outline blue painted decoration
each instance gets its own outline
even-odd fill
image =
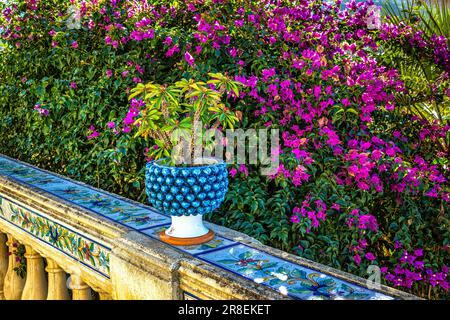
[[[225,162],[221,161],[215,164],[202,166],[184,167],[179,167],[164,165],[165,158],[147,163],[146,170],[146,190],[149,201],[154,208],[166,214],[173,216],[180,216],[201,215],[212,212],[219,207],[223,201],[228,190],[228,173]]]

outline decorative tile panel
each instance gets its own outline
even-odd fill
[[[295,299],[320,299],[389,300],[394,298],[340,279],[331,275],[299,265],[221,236],[216,236],[212,241],[201,245],[175,248],[223,269],[280,292]],[[140,232],[159,241],[158,234],[170,225],[170,217],[158,212],[151,208],[87,186],[72,180],[65,179],[21,162],[15,161],[0,155],[0,174],[41,189],[55,196]],[[71,230],[39,214],[21,207],[8,200],[0,198],[0,218],[10,222],[91,268],[104,275],[109,277],[109,255],[110,249]],[[184,298],[197,298],[185,291]]]
[[[58,197],[115,221],[121,224],[138,230],[164,224],[170,222],[170,218],[146,207],[122,200],[110,194],[101,192],[70,180],[67,180],[30,166],[4,158],[0,157],[0,174],[8,176],[14,179],[44,190]]]
[[[0,218],[9,222],[30,234],[34,237],[57,249],[67,255],[75,259],[91,269],[108,278],[110,269],[109,264],[110,248],[109,248],[70,229],[52,220],[45,216],[24,208],[11,200],[0,197]]]
[[[268,286],[282,293],[297,299],[318,300],[328,300],[353,299],[357,300],[388,299],[392,298],[349,283],[336,278],[273,256],[261,251],[242,244],[238,244],[234,246],[212,252],[201,254],[198,257],[203,260],[251,280],[255,282]]]

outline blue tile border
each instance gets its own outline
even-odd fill
[[[392,297],[325,273],[273,255],[243,243],[217,235],[214,239],[203,245],[186,247],[170,246],[205,262],[249,280],[258,283],[295,299],[308,299],[312,298],[329,299],[392,299]],[[4,175],[16,181],[41,190],[81,208],[85,209],[161,242],[159,238],[155,233],[170,225],[170,217],[145,205],[107,192],[35,167],[29,164],[8,158],[0,155],[0,175]],[[148,217],[162,217],[161,220],[156,220],[154,225],[136,225]],[[63,186],[68,193],[78,197],[65,197],[54,190],[55,186]],[[242,258],[220,259],[230,255],[232,250],[241,250]],[[20,168],[25,169],[31,178],[20,177],[19,173],[15,174],[13,170],[20,171]],[[136,214],[131,213],[125,218],[121,218],[121,214],[124,215],[122,207],[135,212]],[[251,270],[264,277],[260,279],[249,276]],[[2,169],[2,163],[8,163],[12,169]],[[84,192],[88,195],[84,199],[79,193]],[[91,207],[80,201],[90,201]],[[132,223],[123,223],[126,219],[131,219]],[[43,174],[36,180],[36,173]],[[77,185],[82,188],[72,188]],[[259,258],[254,260],[253,255]],[[38,182],[33,184],[33,180]],[[109,215],[104,212],[109,211]]]
[[[78,185],[82,187],[87,188],[106,195],[116,199],[120,201],[131,203],[135,206],[143,207],[143,209],[151,211],[158,214],[165,215],[165,214],[159,212],[148,206],[143,204],[114,194],[85,184],[81,182],[68,178],[63,177],[57,174],[51,172],[32,165],[22,161],[10,158],[1,154],[0,155],[0,164],[2,160],[6,160],[10,162],[17,163],[22,166],[26,167],[57,178],[65,181],[71,183]],[[8,177],[15,178],[10,175],[4,174]],[[48,192],[44,189],[37,187],[38,188]],[[91,209],[88,210],[92,211]],[[0,169],[1,171],[1,166]]]
[[[184,299],[185,300],[203,300],[201,299],[195,295],[189,292],[185,291],[183,291]]]

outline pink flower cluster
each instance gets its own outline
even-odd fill
[[[38,112],[41,115],[45,117],[49,115],[49,110],[45,108],[42,107],[41,104],[37,104],[34,106],[34,110]]]
[[[247,166],[244,164],[240,164],[238,169],[234,168],[234,167],[229,170],[229,172],[230,176],[234,178],[238,172],[242,173],[243,175],[247,177],[249,173]]]
[[[325,221],[327,214],[327,207],[325,203],[320,199],[312,200],[312,196],[310,194],[302,203],[302,207],[294,207],[293,214],[291,218],[291,222],[296,223],[307,223],[306,234],[310,232],[311,228],[318,228],[320,224],[320,221]]]
[[[433,287],[439,286],[446,291],[449,289],[448,276],[448,268],[445,264],[438,273],[431,268],[426,268],[423,259],[423,250],[419,248],[411,252],[404,250],[397,264],[392,271],[388,271],[388,267],[382,267],[381,271],[386,274],[384,278],[395,286],[410,288],[417,282],[424,282],[428,283]]]
[[[88,136],[87,134],[87,139],[90,140],[96,138],[100,135],[99,132],[97,132],[94,125],[91,125],[89,129]]]
[[[378,230],[378,223],[376,217],[370,214],[361,214],[360,210],[358,209],[352,209],[350,212],[346,222],[349,228],[350,228],[356,225],[359,230],[369,230],[373,232],[377,232]]]
[[[133,99],[130,102],[130,107],[126,116],[123,120],[123,127],[122,131],[126,133],[131,131],[132,124],[133,125],[139,126],[139,122],[135,124],[135,118],[139,116],[140,112],[140,108],[144,107],[146,103],[141,100]]]
[[[354,262],[358,265],[360,265],[362,261],[362,257],[364,257],[367,261],[371,263],[375,260],[376,260],[376,257],[371,251],[365,252],[368,246],[368,243],[366,239],[359,239],[357,245],[353,246],[350,247],[350,253],[351,251],[353,255],[352,257]]]

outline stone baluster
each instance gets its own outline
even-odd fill
[[[61,269],[57,263],[47,257],[47,265],[46,270],[48,274],[48,291],[47,300],[68,300],[70,299],[67,286],[67,279],[65,271],[62,268]]]
[[[5,279],[8,268],[8,249],[6,244],[7,238],[6,234],[2,233],[0,233],[0,300],[4,300],[5,299],[4,292],[4,279]]]
[[[88,285],[84,283],[80,276],[76,274],[72,274],[70,278],[70,288],[72,291],[72,299],[75,300],[91,300],[92,298],[91,289]]]
[[[11,235],[7,235],[8,240],[7,245],[9,249],[9,260],[8,267],[4,282],[4,293],[5,299],[10,300],[20,300],[22,296],[23,289],[25,284],[25,279],[18,275],[14,269],[20,265],[20,261],[16,260],[16,253],[18,244],[15,240]]]
[[[47,281],[45,276],[44,261],[40,254],[35,251],[32,247],[27,245],[26,248],[25,258],[27,259],[27,276],[25,285],[22,296],[22,300],[45,300],[47,297]]]

